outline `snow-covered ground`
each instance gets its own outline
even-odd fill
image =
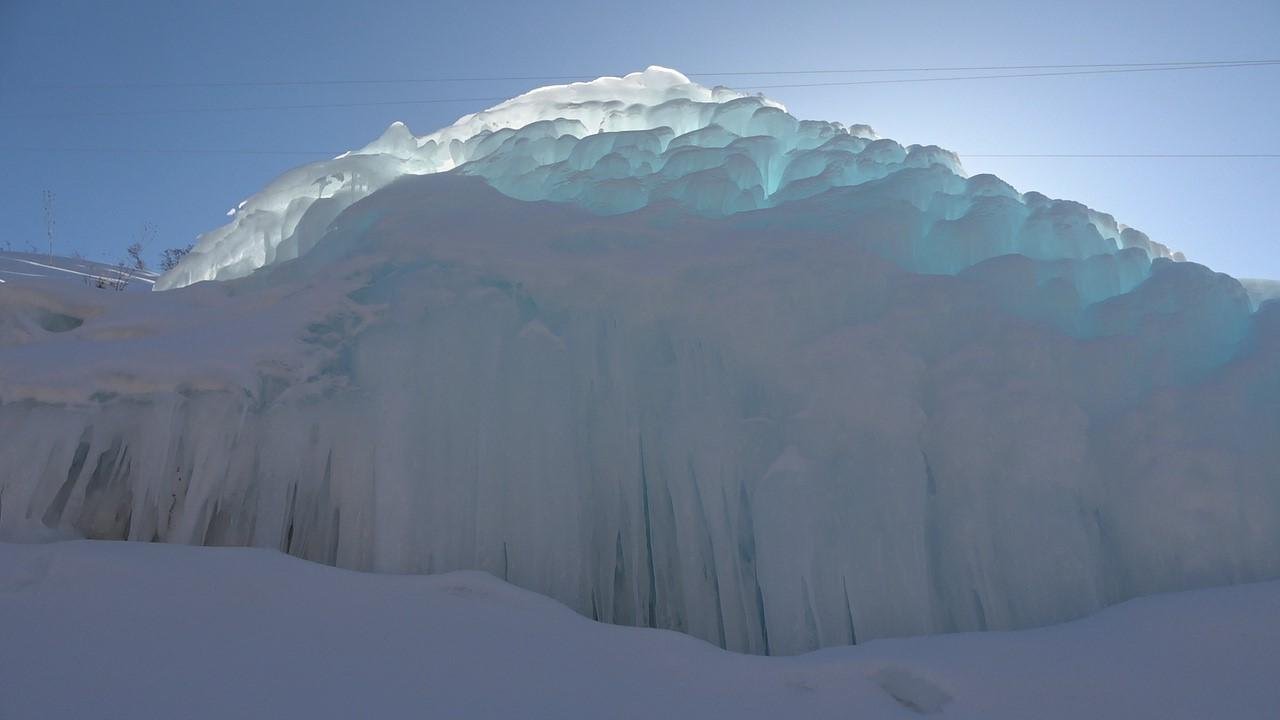
[[[679,633],[597,624],[550,600],[473,571],[424,576],[362,574],[309,563],[264,550],[80,541],[38,545],[0,544],[0,717],[9,720],[76,718],[409,718],[910,718],[922,715],[990,720],[1276,718],[1280,713],[1280,581],[1135,599],[1079,621],[1033,630],[879,641],[782,659],[733,654]]]
[[[114,265],[91,261],[86,259],[34,253],[0,251],[0,283],[10,282],[17,278],[34,278],[64,280],[95,288],[150,291],[158,277],[156,273],[147,270],[127,269]]]

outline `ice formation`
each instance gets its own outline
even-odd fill
[[[518,143],[525,153],[521,162],[543,162],[552,155],[563,157],[575,140],[594,133],[625,133],[629,131],[653,131],[655,138],[670,137],[674,127],[686,132],[708,127],[713,118],[731,117],[749,121],[755,109],[780,109],[778,103],[723,88],[704,88],[671,69],[652,67],[622,78],[606,77],[590,82],[540,88],[456,121],[453,125],[423,137],[414,137],[403,123],[393,123],[380,138],[361,149],[326,162],[314,163],[289,172],[227,214],[233,218],[228,224],[200,238],[193,256],[158,285],[158,289],[177,287],[201,280],[238,278],[261,266],[293,258],[309,250],[333,218],[349,205],[402,176],[445,172]],[[524,146],[531,142],[539,148],[531,152]]]
[[[623,213],[666,200],[705,214],[722,215],[768,207],[916,169],[934,173],[904,199],[930,208],[929,222],[947,221],[909,250],[920,257],[923,272],[952,272],[987,257],[1016,252],[1033,257],[1078,259],[1135,246],[1156,257],[1170,252],[1142,235],[1078,204],[1051,201],[1033,192],[1024,197],[996,178],[983,176],[965,183],[958,157],[936,146],[908,146],[880,138],[867,126],[796,120],[778,102],[721,88],[704,88],[671,69],[652,67],[626,76],[537,89],[417,138],[402,123],[393,123],[382,137],[360,150],[289,172],[232,211],[230,223],[200,238],[191,256],[156,285],[161,291],[203,280],[239,278],[262,266],[294,258],[310,250],[339,212],[400,177],[453,171],[481,176],[501,192],[518,199],[572,202],[600,214]],[[991,236],[980,246],[951,241],[952,223],[982,224]]]
[[[1143,593],[1280,576],[1280,304],[1171,252],[1101,212],[1013,188],[993,176],[966,177],[950,152],[879,139],[867,128],[796,120],[770,100],[696,86],[673,71],[656,70],[532,92],[419,139],[399,125],[364,150],[290,172],[248,201],[157,285],[175,290],[124,298],[16,281],[0,286],[0,535],[68,532],[95,537],[272,547],[344,567],[415,573],[478,567],[606,621],[679,629],[737,651],[787,653],[893,635],[1031,626],[1066,619]]]

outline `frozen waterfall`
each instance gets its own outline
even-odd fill
[[[289,172],[232,212],[153,293],[120,298],[77,287],[14,281],[0,286],[0,537],[63,535],[270,547],[344,567],[404,573],[480,568],[605,621],[677,629],[735,650],[781,654],[887,636],[1032,626],[1072,618],[1139,594],[1280,576],[1280,304],[1176,254],[1095,209],[1014,189],[992,175],[966,176],[953,153],[879,138],[866,126],[797,120],[769,99],[694,84],[676,72],[653,67],[643,73],[533,91],[421,138],[396,124],[367,148]]]

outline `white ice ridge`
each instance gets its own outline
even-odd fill
[[[300,256],[316,244],[339,212],[402,176],[455,171],[481,176],[498,190],[518,199],[572,202],[600,214],[623,213],[666,200],[709,216],[763,208],[886,177],[904,169],[937,168],[951,179],[944,191],[963,194],[964,172],[956,155],[935,146],[907,146],[877,137],[868,126],[797,120],[780,104],[764,97],[695,83],[677,71],[654,66],[630,75],[540,88],[469,116],[426,136],[416,137],[401,123],[393,123],[379,139],[357,151],[290,171],[230,212],[231,222],[201,237],[191,255],[155,285],[160,291],[204,280],[239,278],[262,266]],[[1169,255],[1168,250],[1107,216],[1074,204],[1043,208],[1043,195],[1021,195],[994,177],[947,207],[939,207],[938,220],[956,220],[966,213],[974,196],[1002,196],[1044,217],[1029,222],[1077,226],[1063,236],[980,251],[975,259],[963,248],[948,261],[913,268],[929,271],[955,271],[991,255],[1015,251],[1034,256],[1080,258],[1138,245],[1151,257]]]
[[[674,70],[652,66],[643,71],[617,77],[539,88],[477,113],[464,116],[451,125],[421,138],[414,136],[402,122],[393,123],[382,136],[365,147],[328,161],[313,163],[288,172],[229,212],[231,222],[201,237],[189,259],[159,282],[157,290],[178,287],[202,280],[238,278],[264,265],[298,256],[312,246],[324,228],[322,223],[300,228],[299,223],[313,205],[321,205],[325,223],[350,204],[403,175],[444,172],[493,151],[499,144],[491,138],[496,132],[521,128],[546,121],[554,133],[572,138],[599,132],[646,130],[665,125],[690,131],[702,127],[720,104],[744,98],[751,108],[782,108],[777,102],[720,87],[707,89]]]

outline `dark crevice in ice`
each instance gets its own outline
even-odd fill
[[[981,631],[986,631],[988,627],[987,619],[983,603],[980,595],[977,589],[972,589],[972,595],[977,617],[977,629]]]
[[[509,544],[504,540],[502,546],[502,579],[505,581],[509,581],[509,571],[510,567],[509,562]],[[593,592],[593,606],[594,604],[594,590]]]
[[[44,525],[51,527],[57,525],[76,482],[84,466],[90,447],[91,427],[87,427],[83,432],[64,482],[58,491],[42,518]]]
[[[654,562],[652,528],[652,523],[650,509],[648,481],[645,464],[643,435],[639,439],[639,454],[643,520],[644,518],[645,546],[648,576],[647,626],[652,627],[657,627],[656,616],[657,592],[656,587],[656,572]]]
[[[849,645],[857,645],[857,636],[847,586],[847,578],[842,575],[842,585],[844,597],[844,602],[849,632],[848,641]]]
[[[719,576],[715,554],[714,540],[698,483],[692,457],[687,460],[690,484],[693,490],[698,519],[705,541],[705,555],[707,562],[705,570],[711,581],[713,592],[713,602],[716,614],[718,643],[722,647],[727,647],[722,595],[719,580]]]
[[[747,490],[744,484],[740,489],[740,504],[744,525],[743,538],[739,548],[744,570],[748,575],[754,590],[756,610],[763,646],[763,654],[767,655],[771,654],[765,605],[756,565],[756,551],[752,511]]]
[[[615,548],[615,554],[612,603],[612,615],[611,622],[622,624],[633,624],[634,619],[623,604],[627,597],[626,566],[621,529],[616,533]]]

